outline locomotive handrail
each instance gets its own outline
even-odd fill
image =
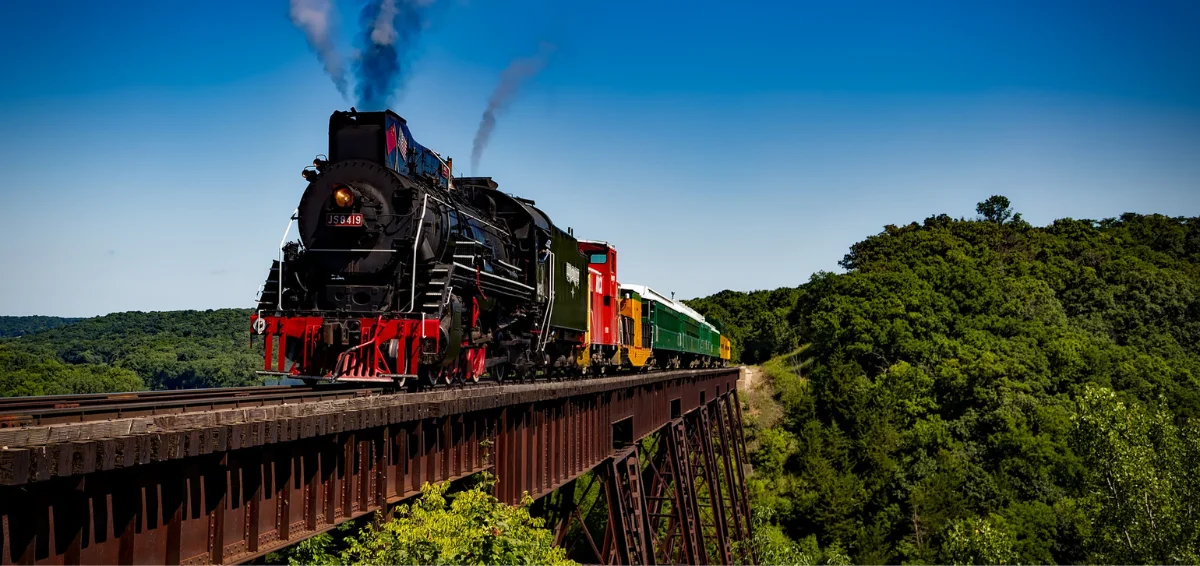
[[[533,287],[512,279],[484,271],[480,271],[479,275],[487,276],[504,281],[506,283],[520,287],[531,291],[535,290]],[[476,269],[457,262],[454,262],[457,267],[468,270]]]
[[[456,208],[456,213],[472,219],[496,230],[507,230],[503,228],[491,223],[486,220],[482,219]],[[425,198],[432,198],[433,200],[446,206],[454,206],[435,196],[432,196],[427,193]]]
[[[426,193],[423,200],[422,210],[420,218],[418,222],[417,232],[414,237],[413,256],[412,262],[410,268],[412,275],[410,290],[410,303],[408,310],[411,312],[415,307],[416,276],[417,266],[417,255],[420,238],[424,227],[424,220],[428,204],[429,194]]]
[[[397,253],[398,250],[377,249],[369,248],[332,248],[328,249],[320,248],[312,248],[305,250],[309,252],[327,252],[344,253],[348,252],[355,253]]]
[[[497,258],[494,261],[519,273],[523,272],[520,268]]]
[[[546,334],[548,333],[550,320],[554,304],[555,287],[554,266],[554,261],[555,255],[553,251],[547,253],[547,261],[548,267],[547,271],[549,283],[548,288],[547,310],[541,328],[539,335],[539,351],[544,352],[546,345]]]
[[[284,254],[283,250],[286,243],[287,237],[293,224],[298,218],[298,208],[295,209],[283,234],[279,247],[279,265],[278,288],[278,293],[276,299],[276,309],[282,309],[283,274],[284,264]]]

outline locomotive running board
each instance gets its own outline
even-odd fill
[[[379,376],[373,378],[340,376],[336,377],[330,376],[321,376],[295,375],[283,372],[269,371],[265,371],[259,370],[254,373],[264,376],[282,377],[300,380],[311,380],[335,382],[389,382],[411,378],[416,379],[418,376],[414,374],[379,374]]]

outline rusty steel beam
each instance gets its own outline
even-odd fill
[[[621,564],[654,564],[653,555],[650,551],[646,532],[648,525],[645,509],[646,503],[640,481],[640,461],[638,447],[634,446],[611,458],[598,471],[602,477],[608,508],[608,529],[616,543],[615,548]]]
[[[653,455],[645,471],[649,486],[649,532],[652,538],[655,561],[662,564],[697,564],[701,562],[698,540],[694,483],[687,468],[682,465],[686,460],[686,444],[682,421],[671,422],[658,432]]]
[[[606,521],[598,534],[589,527],[590,510],[580,511],[576,505],[576,485],[568,483],[549,504],[557,543],[570,542],[566,534],[574,532],[576,541],[567,550],[581,562],[603,564],[664,564],[755,563],[744,472],[744,439],[739,422],[730,420],[738,402],[735,390],[715,397],[669,421],[634,445],[609,456],[581,491],[586,494],[594,483],[601,484]]]
[[[375,511],[388,511],[395,503],[415,495],[426,482],[454,480],[491,468],[497,476],[496,495],[503,501],[518,504],[526,493],[535,499],[571,482],[585,472],[611,462],[618,442],[646,438],[682,414],[730,395],[736,386],[737,369],[664,372],[611,378],[366,397],[353,399],[0,430],[0,564],[231,564],[247,561]],[[615,536],[606,534],[603,552],[611,556],[620,545]],[[626,459],[625,485],[638,475],[636,453],[632,465]]]

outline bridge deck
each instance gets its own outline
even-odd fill
[[[514,504],[526,492],[537,499],[610,458],[619,447],[650,434],[684,414],[726,396],[736,388],[737,368],[659,372],[597,379],[488,386],[210,410],[83,422],[0,429],[0,478],[0,563],[233,563],[245,561],[410,497],[426,482],[452,480],[492,468],[497,476],[496,496]]]

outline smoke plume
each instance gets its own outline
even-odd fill
[[[471,159],[472,174],[476,174],[484,150],[495,127],[497,114],[508,107],[524,83],[543,69],[556,49],[554,45],[547,43],[542,43],[537,54],[514,60],[502,73],[495,89],[489,98],[488,105],[483,114],[473,144]]]
[[[344,99],[348,96],[348,86],[345,70],[334,46],[332,30],[334,23],[333,19],[332,0],[290,0],[290,17],[294,25],[303,31],[310,46],[314,51],[337,89]]]
[[[431,5],[433,0],[370,0],[361,15],[360,22],[362,26],[361,49],[355,69],[358,104],[360,110],[382,110],[388,107],[394,93],[406,81],[411,51],[422,29],[424,9]]]

